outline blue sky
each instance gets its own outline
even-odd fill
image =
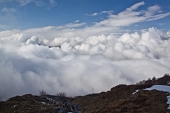
[[[134,10],[140,12],[145,11],[150,7],[155,6],[157,6],[152,13],[154,14],[149,16],[152,16],[162,14],[168,14],[165,16],[160,17],[160,19],[155,19],[148,21],[147,19],[140,21],[134,22],[128,25],[122,26],[121,27],[125,29],[138,29],[144,29],[150,27],[155,27],[161,29],[169,30],[170,28],[170,21],[169,23],[170,18],[169,14],[170,10],[170,5],[169,7],[170,1],[168,0],[143,0],[145,1],[137,0],[126,0],[122,1],[118,0],[0,0],[0,30],[18,29],[23,30],[23,29],[36,28],[48,26],[62,26],[71,23],[85,23],[85,26],[93,26],[95,23],[100,22],[104,20],[108,20],[109,16],[112,15],[117,15],[133,5],[143,2],[139,7]]]

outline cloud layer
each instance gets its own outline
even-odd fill
[[[38,94],[42,89],[51,94],[55,94],[59,92],[65,92],[70,96],[82,95],[109,90],[112,87],[119,84],[132,84],[144,79],[147,79],[154,76],[159,77],[166,73],[170,73],[170,31],[165,33],[153,27],[133,33],[123,32],[122,27],[129,26],[137,23],[156,20],[170,15],[170,12],[162,13],[160,6],[156,5],[149,7],[148,9],[139,11],[138,8],[146,3],[143,2],[139,2],[119,13],[114,15],[112,11],[103,11],[92,16],[105,13],[109,14],[108,18],[101,21],[97,22],[90,26],[78,20],[72,23],[67,24],[63,26],[48,26],[40,28],[32,28],[24,30],[9,30],[0,32],[0,100],[6,99],[15,95],[21,95],[27,93]],[[13,13],[17,10],[10,8],[4,8],[0,11],[7,14]],[[38,0],[17,0],[26,5],[31,2],[40,1]],[[53,0],[48,0],[52,3],[53,3]]]
[[[55,94],[58,92],[66,92],[70,96],[81,95],[108,90],[112,87],[119,84],[132,84],[144,79],[155,76],[159,77],[166,73],[170,73],[170,37],[169,32],[164,33],[154,28],[150,28],[141,32],[125,33],[121,35],[102,35],[90,36],[86,38],[76,37],[71,38],[57,37],[50,41],[48,37],[43,39],[44,35],[43,33],[38,36],[31,36],[24,31],[20,31],[16,30],[12,31],[6,31],[0,32],[0,96],[2,100],[15,95],[19,95],[27,93],[38,94],[39,90],[44,90],[51,94]]]

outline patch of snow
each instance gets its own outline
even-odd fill
[[[153,90],[153,89],[166,92],[170,93],[170,86],[160,85],[154,85],[150,88],[146,88],[145,90]],[[167,109],[170,109],[170,96],[167,96],[168,101],[167,102],[168,106],[169,105]]]
[[[169,104],[168,108],[166,109],[170,109],[170,96],[167,96],[167,100],[168,98],[167,104]]]
[[[17,105],[14,105],[15,108]]]
[[[162,91],[170,93],[170,86],[160,85],[153,85],[152,87],[144,89],[142,90],[155,90],[153,89],[160,91]],[[136,90],[136,91],[131,94],[134,94],[136,93],[140,90]]]
[[[170,86],[160,85],[153,85],[152,87],[144,89],[145,90],[155,90],[153,89],[161,91],[168,92],[170,93]]]
[[[168,81],[167,84],[170,84],[170,81]]]
[[[40,102],[45,105],[47,103],[44,102]]]
[[[136,91],[131,94],[134,94],[136,93],[140,90],[136,90]]]
[[[144,89],[142,90],[156,90],[170,93],[170,86],[160,85],[153,85],[152,87]],[[167,103],[169,105],[167,109],[170,109],[170,95],[168,96],[167,97],[168,100]],[[136,93],[140,90],[135,90],[137,91],[133,92],[134,95]]]

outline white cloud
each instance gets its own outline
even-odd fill
[[[38,6],[42,6],[46,4],[47,4],[46,1],[38,0],[0,0],[0,2],[16,2],[20,4],[22,6],[29,5],[27,4],[33,3],[37,5]],[[56,5],[56,1],[54,0],[46,0],[49,2],[47,3],[51,5],[49,6],[53,6],[52,7]]]
[[[97,12],[89,15],[90,16],[96,16],[102,14],[109,14],[110,15],[114,12],[111,10],[109,11],[102,11],[98,13]]]
[[[36,0],[17,0],[17,2],[18,2],[23,6],[27,4],[35,1]]]
[[[137,3],[126,9],[129,11],[132,11],[138,9],[138,7],[139,7],[145,4],[145,2],[144,1]]]
[[[16,12],[16,9],[14,8],[8,8],[4,7],[1,11],[7,13],[12,13]]]
[[[164,18],[170,15],[170,13],[167,13],[163,14],[158,14],[153,16],[149,16],[151,17],[146,21],[150,21],[157,20],[163,18]]]
[[[33,28],[25,30],[0,31],[0,98],[6,99],[11,96],[24,94],[27,93],[38,94],[38,91],[42,89],[51,94],[55,94],[58,92],[66,92],[69,96],[82,95],[95,92],[105,91],[116,85],[124,83],[129,84],[135,83],[143,79],[147,79],[154,76],[159,77],[166,73],[170,73],[170,32],[164,33],[155,28],[151,28],[133,33],[120,33],[121,29],[121,26],[128,26],[140,22],[158,19],[169,15],[169,13],[162,13],[157,6],[153,8],[141,11],[137,10],[139,6],[144,5],[144,2],[140,2],[115,15],[116,14],[110,14],[108,18],[91,26],[87,26],[86,23],[80,23],[79,21],[61,26],[48,26],[40,28]],[[152,15],[147,16],[146,13],[153,9]]]
[[[109,11],[103,11],[99,13],[102,14],[109,14],[109,15],[113,13],[113,11],[111,10]]]
[[[73,21],[77,23],[81,21],[77,20],[75,21]]]
[[[107,18],[101,21],[97,22],[90,26],[87,26],[86,23],[82,22],[83,23],[75,22],[71,23],[61,26],[56,26],[58,27],[52,26],[50,26],[42,28],[37,28],[33,29],[25,30],[26,33],[30,32],[31,34],[32,35],[39,36],[40,31],[44,31],[44,37],[47,36],[48,36],[52,39],[54,39],[56,37],[79,37],[79,36],[83,37],[87,37],[93,35],[107,34],[114,33],[118,33],[118,29],[119,30],[123,27],[128,26],[142,22],[148,21],[152,21],[167,17],[168,15],[169,17],[170,13],[169,12],[165,13],[162,13],[161,10],[160,6],[156,5],[152,6],[145,10],[142,10],[138,11],[138,7],[144,5],[144,2],[140,2],[135,4],[121,12],[117,14],[113,14],[112,12],[114,11],[103,11],[99,13],[94,13],[93,15],[103,14],[104,13],[108,13],[109,15]],[[27,3],[32,2],[36,2],[33,0],[22,0],[19,2]],[[8,17],[8,19],[1,19],[0,17],[0,21],[5,20],[3,21],[8,20],[13,18]],[[16,23],[18,22],[13,22],[13,20],[10,20],[10,22]],[[50,30],[50,34],[48,33]],[[15,18],[14,21],[16,21]],[[53,32],[53,33],[51,32],[52,30]],[[6,22],[1,22],[4,23]],[[5,25],[0,25],[3,26]],[[37,34],[33,34],[34,33],[35,33]]]
[[[168,37],[170,37],[170,31],[167,32]]]
[[[99,13],[94,13],[89,16],[97,16],[98,14]]]
[[[56,3],[55,0],[49,0],[50,3],[53,7]]]
[[[156,5],[149,7],[148,10],[150,13],[152,15],[159,12],[160,13],[161,11],[161,7],[159,5]]]
[[[53,7],[56,5],[56,1],[54,0],[47,0],[47,3],[46,1],[38,0],[16,0],[22,5],[20,6],[24,6],[30,3],[35,3],[36,5],[40,7],[41,6],[47,5],[47,4],[51,6],[48,8]]]
[[[38,44],[38,38],[36,36],[32,36],[31,38],[26,41],[26,44]]]
[[[52,40],[48,40],[48,35],[41,43],[36,36],[30,36],[24,31],[18,31],[16,30],[12,31],[0,32],[0,97],[5,99],[11,96],[24,94],[27,93],[38,94],[38,91],[42,89],[51,94],[55,94],[62,91],[66,92],[70,96],[80,95],[84,95],[84,94],[109,90],[113,86],[124,83],[129,84],[135,83],[143,79],[147,79],[154,76],[159,77],[166,73],[170,73],[170,46],[169,48],[170,41],[169,32],[166,34],[154,28],[149,28],[149,29],[141,32],[129,33],[125,33],[119,36],[115,35],[95,35],[84,38],[78,37],[57,37]],[[42,28],[45,30],[50,30],[54,27]],[[43,33],[38,36],[40,37],[44,37]],[[57,46],[50,48],[48,46]]]
[[[68,23],[70,24],[66,24],[63,28],[72,28],[81,27],[85,25],[87,23]]]
[[[113,14],[109,15],[109,18],[97,23],[96,22],[96,26],[107,26],[118,27],[129,26],[136,23],[147,21],[156,20],[169,16],[170,15],[169,11],[168,13],[161,13],[161,9],[160,6],[156,5],[150,7],[146,10],[140,11],[136,10],[141,6],[144,5],[144,2],[141,2],[137,3],[132,6],[121,12],[116,15]]]
[[[0,2],[6,2],[13,1],[15,0],[0,0]]]

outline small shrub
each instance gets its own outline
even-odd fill
[[[42,90],[39,90],[40,96],[45,96],[49,94],[45,92],[47,91]]]
[[[56,94],[56,96],[61,97],[66,97],[66,93],[64,92],[60,92]]]

